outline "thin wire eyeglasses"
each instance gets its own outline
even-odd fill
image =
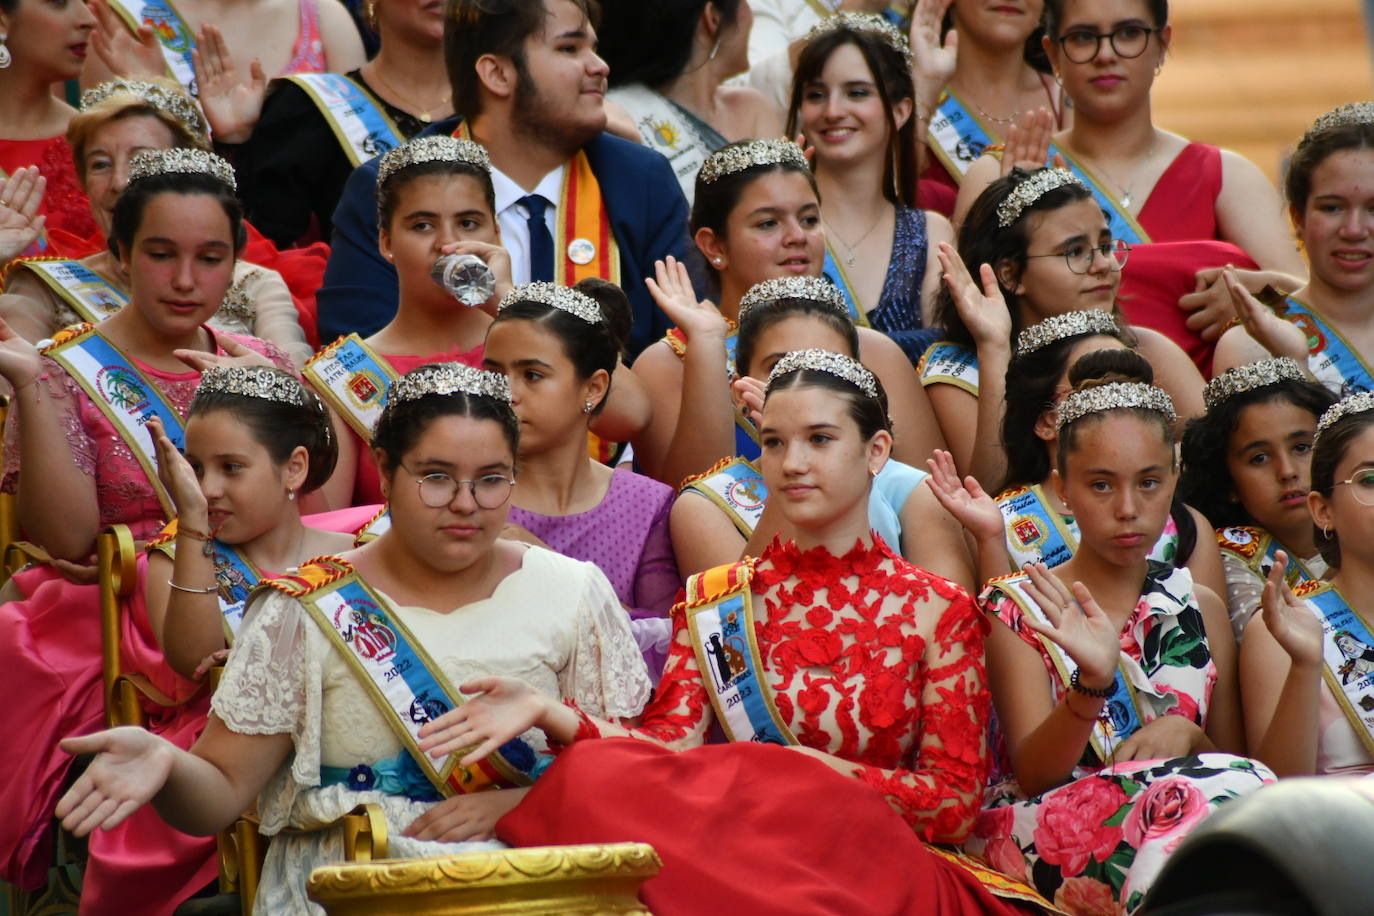
[[[1087,274],[1091,272],[1096,256],[1100,254],[1108,261],[1111,270],[1120,271],[1127,261],[1131,248],[1124,240],[1115,239],[1096,246],[1075,245],[1063,252],[1034,255],[1030,254],[1024,255],[1028,259],[1037,258],[1062,257],[1071,272],[1078,274]]]
[[[1093,61],[1100,53],[1102,40],[1107,39],[1118,58],[1133,59],[1144,53],[1149,42],[1149,37],[1161,30],[1138,25],[1124,25],[1108,33],[1097,33],[1084,29],[1076,29],[1059,36],[1056,40],[1065,56],[1073,63],[1083,64]]]
[[[1358,502],[1367,506],[1374,506],[1374,470],[1362,470],[1357,472],[1349,479],[1335,482],[1332,486],[1351,485],[1351,493]]]
[[[438,472],[422,475],[417,474],[401,466],[416,480],[419,499],[428,508],[441,508],[452,504],[463,484],[467,486],[477,506],[485,510],[495,509],[505,504],[516,481],[501,474],[487,474],[475,479],[456,479],[445,473]]]

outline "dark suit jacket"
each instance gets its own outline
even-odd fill
[[[633,328],[628,348],[631,358],[664,334],[671,324],[652,301],[642,279],[653,274],[653,261],[672,255],[683,261],[688,251],[687,206],[670,165],[661,154],[603,132],[585,147],[592,170],[597,177],[621,256],[621,281],[633,309]],[[360,165],[349,177],[334,215],[331,254],[322,287],[317,295],[320,339],[326,342],[353,330],[367,337],[393,318],[397,299],[395,269],[378,252],[375,189],[380,156]],[[424,134],[451,134],[459,123],[457,118],[433,124]]]

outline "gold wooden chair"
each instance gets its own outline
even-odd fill
[[[639,888],[663,866],[653,847],[639,842],[511,849],[434,858],[398,860],[328,866],[316,869],[308,879],[307,894],[323,906],[329,916],[497,916],[553,916],[557,914],[649,916],[650,911],[639,899]]]

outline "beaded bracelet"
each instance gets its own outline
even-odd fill
[[[1080,678],[1080,673],[1081,669],[1075,669],[1070,680],[1070,686],[1072,690],[1076,691],[1095,698],[1105,699],[1113,693],[1115,688],[1115,683],[1110,684],[1104,688],[1091,688],[1081,683]]]

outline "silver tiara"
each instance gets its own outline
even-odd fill
[[[493,398],[509,405],[511,400],[511,393],[508,379],[504,374],[474,368],[458,363],[445,363],[437,365],[421,367],[405,374],[390,383],[388,395],[388,404],[396,404],[432,395],[450,395],[458,393]]]
[[[849,318],[849,309],[842,292],[830,281],[822,277],[793,276],[767,280],[754,285],[741,298],[738,309],[738,318],[741,322],[750,310],[783,299],[804,299],[819,303]]]
[[[441,135],[415,138],[392,149],[384,154],[379,164],[377,182],[379,186],[386,182],[394,173],[404,168],[428,162],[445,162],[466,163],[489,173],[492,169],[486,148],[470,140]]]
[[[1343,104],[1319,116],[1305,134],[1310,136],[1329,129],[1342,126],[1364,124],[1374,125],[1374,102],[1362,101]]]
[[[1056,430],[1061,430],[1066,425],[1091,414],[1120,409],[1140,409],[1159,413],[1165,416],[1170,423],[1176,422],[1177,417],[1172,400],[1165,391],[1153,385],[1136,382],[1117,382],[1077,390],[1067,396],[1058,406]]]
[[[802,150],[795,142],[787,139],[757,139],[728,146],[711,154],[700,168],[698,177],[703,183],[710,184],[724,177],[750,168],[771,165],[794,164],[810,172],[810,167]]]
[[[1023,212],[1047,193],[1061,187],[1072,186],[1088,190],[1081,180],[1069,170],[1057,168],[1045,168],[1037,171],[1015,187],[1007,197],[998,205],[997,212],[998,224],[1000,228],[1007,228],[1019,220]]]
[[[1021,331],[1017,338],[1016,355],[1020,357],[1033,353],[1051,344],[1068,338],[1087,335],[1101,335],[1118,336],[1121,330],[1114,316],[1105,310],[1094,309],[1073,311],[1051,316]]]
[[[577,290],[545,281],[536,281],[515,286],[503,297],[498,305],[498,313],[520,302],[536,302],[569,313],[590,324],[605,324],[605,317],[598,302]]]
[[[808,43],[823,35],[844,29],[873,34],[882,39],[884,43],[903,56],[909,71],[912,66],[913,58],[907,37],[889,21],[881,15],[869,13],[859,13],[846,11],[833,14],[815,24],[807,33],[804,40]]]
[[[233,169],[227,161],[213,153],[193,148],[174,148],[159,150],[146,150],[135,154],[130,161],[128,180],[130,184],[140,179],[171,173],[204,174],[216,179],[234,191],[238,191]]]
[[[1374,392],[1360,392],[1344,398],[1326,410],[1320,417],[1314,437],[1314,448],[1324,432],[1344,417],[1374,411]]]
[[[307,391],[295,377],[281,370],[259,366],[232,366],[228,367],[209,367],[202,373],[197,392],[218,392],[290,404],[300,407],[308,406]]]
[[[846,381],[858,388],[869,398],[878,398],[878,390],[875,375],[860,363],[842,354],[822,349],[808,349],[788,352],[781,357],[769,373],[767,388],[771,389],[774,382],[782,376],[798,370],[811,370],[825,373]]]
[[[192,134],[203,141],[208,138],[209,129],[199,105],[186,93],[151,82],[132,79],[113,79],[99,84],[83,93],[80,104],[82,111],[87,110],[115,96],[130,95],[177,120]]]
[[[1304,381],[1307,377],[1301,368],[1292,358],[1282,357],[1261,360],[1229,369],[1206,384],[1203,394],[1205,408],[1209,411],[1234,396],[1278,383],[1285,380]]]

